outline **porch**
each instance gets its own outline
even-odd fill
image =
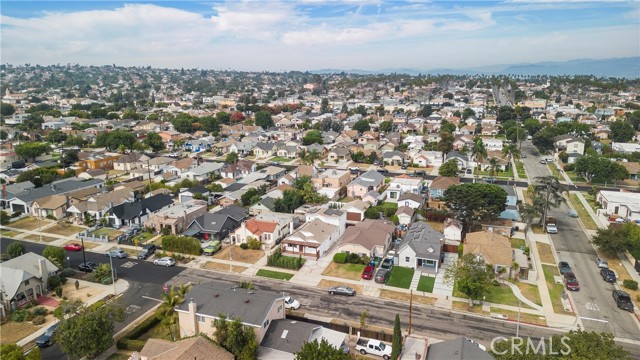
[[[287,255],[294,255],[298,256],[299,255],[308,258],[317,260],[320,255],[320,250],[316,247],[306,245],[298,244],[287,243],[283,241],[281,245],[282,254]]]

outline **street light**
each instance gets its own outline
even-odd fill
[[[43,239],[42,241],[41,223],[40,214],[41,216],[41,210],[39,207],[36,215],[38,222],[38,228],[39,238],[39,242],[42,243]],[[35,179],[40,179],[40,176],[38,175],[33,178]]]
[[[109,255],[111,271],[112,282],[114,290],[114,296],[117,295],[115,280],[115,269],[113,266],[113,257],[110,255]]]

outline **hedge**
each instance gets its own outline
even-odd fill
[[[199,255],[201,254],[202,250],[200,241],[196,238],[185,236],[166,235],[162,237],[162,249],[165,251],[175,252],[184,254]]]
[[[301,258],[301,256],[297,257],[283,256],[281,250],[282,249],[278,249],[268,256],[267,263],[268,266],[271,266],[283,268],[297,270],[304,264],[305,260]]]
[[[623,282],[623,287],[624,287],[631,290],[638,290],[638,282],[630,279],[625,279]]]
[[[336,253],[333,258],[333,261],[336,263],[342,264],[346,263],[347,259],[347,254],[345,253]]]
[[[160,319],[156,315],[152,315],[152,316],[146,319],[135,327],[130,331],[122,338],[117,341],[116,345],[118,349],[122,350],[137,351],[141,351],[147,341],[136,339],[146,332],[151,328],[159,323]]]
[[[140,352],[143,348],[146,343],[146,341],[142,340],[137,340],[125,338],[121,338],[121,339],[117,341],[116,345],[119,350],[124,350],[135,351]]]

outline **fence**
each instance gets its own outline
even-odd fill
[[[377,330],[370,328],[361,329],[358,325],[354,326],[346,324],[339,324],[330,322],[326,322],[316,319],[311,319],[290,314],[287,314],[287,318],[294,320],[301,321],[322,326],[326,328],[347,334],[351,336],[357,335],[359,331],[361,337],[373,339],[389,343],[393,341],[393,335],[391,331],[387,332],[381,329]]]

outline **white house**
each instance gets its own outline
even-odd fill
[[[411,225],[404,237],[398,249],[398,262],[399,266],[419,269],[424,272],[428,272],[433,273],[437,272],[440,266],[442,257],[442,246],[444,239],[444,235],[434,229],[428,224],[424,222],[416,222]]]
[[[444,157],[442,152],[438,151],[421,151],[413,156],[412,161],[415,165],[416,164],[421,167],[426,167],[430,166],[437,167],[441,166],[443,163],[443,159]]]
[[[387,199],[387,201],[397,203],[401,194],[408,192],[416,194],[420,193],[422,189],[422,178],[417,177],[413,177],[406,175],[401,175],[394,178],[389,184],[389,185],[385,191],[385,196]]]
[[[482,140],[486,150],[489,151],[502,151],[503,147],[503,142],[501,139],[493,138],[483,138]]]
[[[640,193],[624,192],[601,190],[597,195],[596,200],[603,208],[598,210],[598,213],[607,216],[617,216],[630,221],[636,221],[640,220]]]
[[[444,236],[446,240],[451,240],[460,242],[462,239],[462,229],[463,231],[462,225],[460,221],[456,219],[446,219],[444,226]]]

